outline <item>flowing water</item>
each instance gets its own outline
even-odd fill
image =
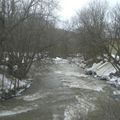
[[[101,108],[101,106],[110,105],[112,100],[115,99],[113,94],[113,90],[105,81],[101,81],[97,80],[94,78],[85,75],[83,69],[73,63],[71,63],[67,60],[63,59],[57,59],[52,62],[49,61],[47,64],[36,65],[34,66],[33,73],[34,77],[32,86],[25,92],[21,96],[1,102],[0,105],[0,120],[90,120],[87,118],[91,118],[91,120],[100,120],[103,115],[106,111],[106,114],[108,109],[109,108],[105,107],[104,112]],[[114,112],[119,113],[116,108],[118,107],[116,107]],[[114,104],[114,106],[118,106],[119,105]],[[108,120],[107,118],[103,120]],[[104,118],[106,117],[104,114]],[[118,98],[117,103],[119,100]]]

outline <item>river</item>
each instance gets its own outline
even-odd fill
[[[69,60],[61,59],[54,59],[53,61],[49,60],[45,65],[45,63],[41,63],[41,65],[34,65],[32,68],[33,73],[31,71],[31,75],[33,74],[33,83],[29,89],[24,92],[21,96],[1,102],[0,105],[0,120],[117,120],[119,117],[119,109],[118,107],[119,103],[119,99],[116,99],[114,95],[113,94],[114,89],[104,81],[101,81],[94,78],[90,76],[88,76],[84,74],[84,70],[77,65],[73,63],[69,62]]]

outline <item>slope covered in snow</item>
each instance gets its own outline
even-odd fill
[[[30,87],[31,83],[31,80],[19,80],[19,84],[18,86],[18,81],[17,79],[15,83],[15,80],[14,80],[10,78],[6,77],[6,75],[0,74],[0,91],[1,89],[0,94],[0,99],[2,95],[3,97],[3,94],[10,94],[11,91],[15,91],[14,90],[16,91],[16,94],[11,96],[17,96],[21,94],[25,89]],[[15,90],[15,86],[16,86],[16,90]]]
[[[117,88],[117,91],[114,91],[115,96],[116,95],[120,95],[120,77],[118,76],[111,75],[111,73],[116,73],[116,71],[114,67],[113,67],[111,63],[107,62],[102,62],[102,61],[98,63],[94,63],[92,67],[91,68],[87,68],[86,71],[87,74],[90,74],[97,76],[99,79],[103,80],[107,80],[107,84],[108,83],[114,87]],[[91,73],[96,73],[94,74]]]
[[[103,63],[102,61],[98,63],[94,63],[92,67],[87,69],[87,71],[91,71],[96,72],[97,75],[100,76],[109,76],[111,72],[112,73],[115,73],[116,71],[114,67],[113,67],[111,63],[107,62]]]

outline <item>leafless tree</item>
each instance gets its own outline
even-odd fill
[[[47,32],[46,31],[48,30],[48,26],[56,21],[56,17],[54,11],[56,10],[57,6],[57,2],[54,0],[0,0],[0,55],[1,59],[0,64],[8,67],[7,71],[5,71],[19,80],[25,78],[34,60],[35,56],[45,50],[49,47],[53,45],[52,44],[48,44],[48,41],[46,41],[46,36],[48,36]],[[17,81],[15,79],[15,87]]]
[[[120,4],[117,4],[112,10],[111,14],[110,12],[111,18],[111,23],[109,24],[108,31],[109,41],[109,45],[107,49],[106,47],[106,51],[108,56],[109,61],[111,62],[118,72],[120,72],[120,14],[119,16],[120,12]]]
[[[96,1],[92,1],[94,2],[89,3],[89,5],[85,8],[79,12],[77,13],[78,19],[77,17],[78,21],[77,32],[79,34],[80,44],[81,50],[86,57],[88,56],[89,57],[96,58],[96,56],[99,56],[104,51],[103,47],[105,43],[105,37],[106,21],[106,15],[107,11],[105,2]]]

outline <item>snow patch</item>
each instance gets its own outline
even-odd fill
[[[116,95],[120,95],[120,90],[117,90],[112,92],[114,93],[112,94]]]
[[[96,73],[97,75],[96,76],[102,80],[103,79],[104,81],[104,77],[106,79],[108,84],[112,85],[114,87],[118,89],[112,92],[114,93],[112,94],[116,95],[120,95],[120,77],[116,76],[114,76],[114,72],[115,74],[116,72],[116,71],[112,64],[108,62],[103,63],[102,61],[98,63],[94,63],[92,67],[87,69],[86,71],[88,72],[91,71]],[[111,74],[112,72],[113,74]],[[113,56],[114,58],[114,55]]]
[[[91,71],[96,72],[97,75],[100,76],[109,76],[111,72],[112,73],[115,73],[116,71],[114,67],[113,67],[111,63],[107,62],[103,63],[102,61],[98,63],[94,63],[92,67],[87,69],[87,71]]]
[[[9,78],[8,78],[4,75],[0,74],[0,89],[2,89],[2,80],[4,84],[4,88],[3,88],[6,93],[9,93],[10,90],[14,90],[15,80],[13,80]],[[19,96],[25,89],[30,87],[32,82],[30,81],[32,80],[19,80],[19,88],[21,88],[17,91],[16,96]],[[16,80],[16,85],[18,88],[18,80]],[[4,82],[3,80],[4,78]],[[1,94],[2,94],[2,93],[1,92]]]
[[[71,62],[76,64],[78,66],[82,68],[85,68],[86,64],[84,62],[84,58],[83,57],[79,57],[77,58],[72,58]]]
[[[120,89],[120,78],[114,76],[108,81],[106,82],[108,83],[119,89]]]
[[[10,88],[13,89],[15,87],[13,86],[15,85],[11,84],[11,80],[10,80],[4,75],[0,74],[0,85],[2,88],[2,81],[4,78],[4,88],[7,92],[9,88],[10,90]]]
[[[61,63],[61,64],[68,63],[68,60],[62,58],[56,57],[57,58],[53,58],[53,62],[54,60],[56,64]]]

